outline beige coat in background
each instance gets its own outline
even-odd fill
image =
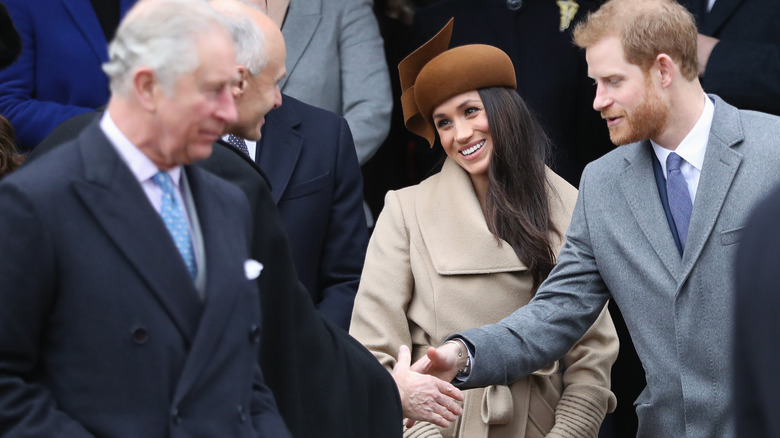
[[[507,242],[499,243],[489,231],[468,175],[459,165],[447,159],[441,172],[418,185],[389,193],[370,242],[349,332],[370,350],[388,370],[393,368],[400,345],[411,346],[413,362],[423,356],[429,346],[438,346],[451,333],[500,321],[531,299],[532,277]],[[510,385],[466,390],[463,416],[451,427],[444,430],[429,423],[418,423],[404,434],[408,437],[515,438],[553,436],[595,437],[605,414],[615,408],[615,399],[610,389],[610,369],[618,354],[618,339],[606,308],[593,326],[563,359]],[[554,224],[564,236],[578,195],[576,189],[548,169],[547,176],[555,190],[550,194]],[[556,254],[562,246],[563,238],[557,235],[553,241]]]

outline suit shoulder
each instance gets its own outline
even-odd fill
[[[745,134],[759,133],[759,134],[772,137],[777,139],[777,133],[780,132],[780,117],[770,114],[748,110],[740,110],[739,112],[741,120],[745,129]]]
[[[587,169],[591,172],[597,172],[602,173],[609,170],[614,170],[616,166],[621,167],[625,165],[626,160],[637,153],[637,151],[643,147],[645,142],[638,142],[616,147],[611,151],[603,155],[597,159],[587,164],[585,169]]]
[[[351,11],[353,8],[366,5],[366,4],[372,7],[370,0],[323,0],[323,4],[328,5],[324,7],[326,13],[329,10],[338,11],[339,15],[344,14]]]
[[[391,192],[403,205],[413,205],[415,199],[425,193],[434,192],[439,189],[438,187],[441,176],[441,171],[425,179],[418,184],[409,186],[393,191],[388,192],[388,196]]]
[[[576,188],[563,178],[550,169],[546,167],[546,176],[549,188],[548,197],[553,201],[559,201],[559,203],[556,202],[552,205],[559,205],[571,212],[577,199],[578,191]]]
[[[287,110],[294,111],[303,120],[308,123],[313,123],[318,120],[320,123],[336,125],[346,120],[342,116],[331,111],[308,104],[289,96],[285,94],[283,97],[283,105],[276,110],[281,109],[287,106]]]
[[[406,203],[414,199],[418,194],[421,190],[421,186],[425,185],[426,182],[437,175],[434,175],[419,183],[414,185],[404,187],[399,189],[393,190],[388,190],[385,195],[385,204],[386,206],[389,199],[395,199],[402,203]]]
[[[71,140],[32,161],[23,164],[18,170],[3,178],[3,182],[16,184],[28,191],[33,192],[40,191],[44,193],[58,192],[64,190],[67,182],[81,177],[83,166],[80,160],[80,153],[77,141]]]

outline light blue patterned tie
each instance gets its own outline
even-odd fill
[[[227,142],[238,149],[246,155],[249,156],[249,151],[245,139],[229,134],[228,137]]]
[[[678,235],[683,249],[684,249],[687,236],[692,209],[692,204],[687,184],[681,173],[680,169],[683,159],[675,153],[671,153],[667,158],[667,179],[666,183],[669,206],[676,226]]]
[[[165,172],[159,172],[153,177],[153,181],[161,188],[163,193],[160,214],[173,239],[176,246],[180,253],[191,276],[194,280],[197,274],[197,268],[194,256],[192,242],[190,236],[188,223],[182,207],[175,196],[175,189],[171,177]]]

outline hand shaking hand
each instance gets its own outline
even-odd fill
[[[417,421],[426,421],[446,428],[462,414],[462,408],[458,402],[464,399],[462,392],[449,383],[453,377],[443,380],[438,376],[445,378],[451,373],[444,369],[448,366],[449,355],[446,359],[435,353],[436,349],[431,347],[427,355],[411,366],[411,352],[407,346],[400,346],[397,362],[391,373],[398,387],[403,409],[404,416],[408,419],[406,427],[410,427]],[[418,370],[429,371],[431,375],[426,375]],[[457,350],[453,362],[457,363]],[[430,354],[434,355],[435,359],[431,361]],[[458,373],[456,367],[452,376]]]

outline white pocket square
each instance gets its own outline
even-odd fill
[[[244,263],[244,269],[247,280],[253,280],[257,278],[261,273],[263,269],[263,264],[253,259],[247,259]]]

